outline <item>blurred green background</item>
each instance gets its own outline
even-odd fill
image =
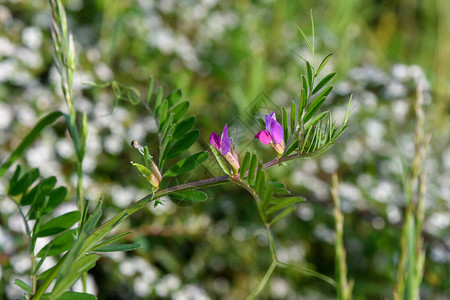
[[[220,131],[227,122],[237,142],[237,151],[254,150],[271,160],[274,154],[254,141],[255,117],[287,105],[298,98],[303,64],[292,51],[313,59],[297,28],[298,24],[309,36],[311,32],[309,13],[312,8],[315,24],[316,65],[327,54],[335,52],[327,71],[338,70],[335,88],[327,108],[331,108],[338,121],[342,119],[351,93],[356,105],[348,130],[336,145],[320,157],[296,161],[268,171],[275,180],[284,182],[296,194],[307,196],[308,201],[299,205],[295,213],[273,228],[281,259],[334,277],[334,233],[329,185],[331,173],[337,170],[341,181],[340,191],[345,219],[345,245],[347,249],[349,276],[355,280],[354,299],[378,299],[391,297],[395,276],[404,203],[402,191],[402,162],[409,165],[413,155],[414,125],[413,102],[418,82],[423,84],[427,115],[427,128],[433,135],[426,162],[428,190],[426,200],[425,243],[427,254],[422,292],[424,299],[450,299],[450,161],[450,2],[446,0],[428,1],[411,0],[279,1],[231,1],[65,0],[70,27],[76,44],[77,66],[74,90],[77,110],[88,113],[89,125],[88,150],[84,165],[86,196],[93,200],[105,197],[105,218],[148,193],[149,188],[129,162],[140,158],[128,145],[132,138],[149,147],[151,154],[158,156],[155,120],[140,108],[121,101],[115,109],[112,90],[82,85],[86,81],[101,82],[116,80],[123,84],[137,87],[144,96],[150,74],[167,92],[181,87],[184,98],[191,100],[190,113],[197,116],[196,126],[201,129],[201,140],[192,151],[207,148],[209,133]],[[141,250],[104,256],[88,276],[89,287],[101,299],[244,299],[262,276],[271,262],[267,242],[252,197],[230,184],[208,189],[209,201],[192,206],[184,206],[165,198],[165,206],[145,209],[129,219],[118,231],[131,228],[135,234],[129,238],[144,245]],[[49,4],[44,0],[25,1],[0,1],[0,157],[2,162],[41,116],[53,109],[65,109],[59,88],[58,74],[53,64]],[[18,276],[25,280],[29,265],[19,216],[14,205],[2,199],[0,203],[0,299],[21,297],[11,281]],[[20,163],[41,169],[41,174],[58,176],[59,184],[68,186],[75,196],[75,170],[73,149],[63,122],[44,132]],[[334,290],[324,282],[295,272],[277,270],[260,299],[335,299]],[[168,186],[196,179],[219,175],[220,171],[212,158],[194,174],[163,183]],[[0,195],[7,187],[7,179],[0,180]],[[66,204],[66,210],[76,206],[73,201]]]

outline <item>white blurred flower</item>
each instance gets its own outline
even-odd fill
[[[281,261],[287,263],[298,263],[303,261],[305,257],[305,251],[303,247],[299,244],[295,244],[288,247],[284,247],[277,249],[277,255],[280,260]]]
[[[334,242],[335,238],[335,231],[327,227],[323,224],[319,224],[315,226],[313,233],[316,238],[325,242],[330,243],[330,244]]]
[[[7,57],[12,56],[15,50],[15,45],[9,41],[10,40],[6,37],[0,36],[0,57],[2,56]]]
[[[152,291],[152,287],[146,279],[141,276],[139,276],[135,278],[133,282],[133,289],[137,296],[141,297],[145,297],[149,296]]]
[[[177,276],[170,274],[168,274],[159,280],[155,287],[155,291],[158,296],[163,297],[167,297],[177,289],[180,287],[181,282]]]
[[[0,117],[1,115],[0,122],[0,130],[4,130],[8,128],[9,127],[14,116],[13,112],[10,106],[5,103],[1,102],[0,103]]]
[[[73,287],[73,291],[78,292],[84,292],[88,293],[92,295],[97,295],[98,289],[94,279],[92,275],[88,274],[87,273],[86,284],[86,291],[84,291],[83,284],[81,278],[75,283]]]
[[[180,290],[173,294],[172,299],[175,300],[207,300],[211,299],[207,294],[205,290],[197,285],[189,284],[188,285],[184,285]]]
[[[386,208],[386,211],[387,217],[390,223],[395,224],[399,223],[401,220],[402,219],[400,210],[396,205],[392,204],[388,204]]]
[[[13,238],[8,229],[8,231],[4,230],[0,225],[0,243],[2,251],[2,252],[7,253],[11,253],[13,252],[15,247]],[[0,201],[3,202],[5,201]]]
[[[36,50],[41,46],[42,42],[42,34],[41,30],[37,27],[31,26],[33,27],[27,27],[22,30],[22,41],[24,45],[33,50]]]
[[[450,214],[446,212],[435,212],[427,218],[425,224],[426,231],[431,233],[431,234],[439,236],[440,234],[450,226]]]
[[[134,188],[130,187],[124,187],[117,185],[115,185],[110,188],[110,191],[112,198],[113,203],[119,207],[124,208],[131,204],[135,199],[136,201],[136,192]]]
[[[15,273],[18,274],[22,274],[28,271],[31,267],[31,261],[30,257],[28,253],[23,252],[23,253],[16,254],[14,255],[10,258],[10,262],[13,267]]]
[[[300,219],[304,221],[308,221],[312,220],[314,216],[314,212],[313,208],[311,204],[304,202],[306,203],[301,203],[298,205],[297,214]]]
[[[276,277],[271,280],[270,287],[271,294],[273,298],[278,299],[286,299],[286,298],[291,291],[291,289],[289,283],[284,279],[280,277]]]
[[[338,167],[338,162],[335,156],[333,155],[327,155],[321,160],[320,164],[323,171],[330,174],[334,172]]]

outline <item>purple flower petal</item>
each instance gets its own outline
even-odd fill
[[[221,144],[220,139],[217,133],[213,132],[210,136],[210,143],[214,146],[215,146],[218,151],[220,151],[221,147],[220,142]]]
[[[226,155],[230,150],[230,144],[231,144],[230,140],[228,136],[228,131],[227,124],[225,124],[221,137],[221,139],[222,155]]]
[[[268,126],[270,125],[271,121],[271,117],[269,115],[265,115],[265,118],[266,130],[269,130]]]
[[[275,112],[273,112],[270,114],[270,118],[271,118],[276,121],[276,117]]]
[[[276,121],[272,119],[270,133],[273,141],[275,145],[276,145],[282,142],[284,138],[284,134],[282,126]]]
[[[255,136],[255,138],[259,139],[263,144],[269,145],[272,140],[272,139],[268,131],[266,130],[265,130],[258,132]]]

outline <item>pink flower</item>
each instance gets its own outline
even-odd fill
[[[210,142],[222,155],[227,161],[231,165],[235,172],[239,172],[238,171],[240,167],[237,153],[236,152],[232,146],[231,148],[231,142],[228,136],[228,130],[226,123],[223,130],[220,139],[217,133],[213,132],[210,136]]]
[[[265,115],[266,129],[259,132],[255,135],[255,138],[259,139],[263,144],[270,145],[278,154],[280,157],[284,153],[285,147],[284,138],[284,134],[282,126],[276,121],[275,112],[273,112],[269,115]]]

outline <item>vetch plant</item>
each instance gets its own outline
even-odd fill
[[[275,112],[273,112],[269,115],[265,115],[265,119],[266,129],[259,132],[254,137],[258,139],[264,144],[269,145],[277,152],[278,156],[280,156],[284,153],[285,147],[284,138],[284,134],[282,126],[276,121]]]
[[[228,136],[228,128],[226,123],[223,130],[220,139],[217,133],[213,132],[210,136],[210,144],[212,145],[211,149],[214,153],[219,163],[223,169],[227,174],[230,174],[228,169],[224,166],[223,159],[217,153],[218,150],[221,155],[227,161],[232,168],[234,174],[237,174],[240,168],[238,156],[234,148],[231,144],[230,138]]]
[[[315,156],[329,149],[346,129],[351,110],[350,98],[343,124],[336,127],[329,111],[318,113],[333,88],[329,83],[336,73],[327,74],[316,84],[321,71],[330,59],[331,55],[326,56],[318,67],[301,57],[306,66],[306,74],[302,76],[302,86],[298,101],[291,101],[289,114],[285,107],[280,110],[281,122],[276,121],[275,112],[265,116],[265,127],[254,136],[275,150],[277,154],[273,160],[263,163],[256,153],[245,152],[240,164],[237,150],[228,135],[228,127],[226,123],[220,137],[214,131],[210,136],[210,148],[226,175],[170,186],[170,179],[190,172],[210,158],[208,151],[200,151],[186,157],[186,153],[198,140],[201,131],[193,127],[197,118],[186,115],[191,103],[183,98],[181,89],[164,96],[164,90],[160,87],[154,96],[154,81],[151,77],[145,101],[137,89],[124,86],[114,81],[101,86],[111,85],[117,100],[121,99],[136,104],[141,103],[147,111],[155,117],[158,131],[159,145],[150,147],[154,156],[150,155],[149,147],[140,145],[134,139],[132,145],[142,155],[143,163],[131,162],[150,185],[151,193],[126,208],[99,226],[99,221],[102,215],[102,200],[98,201],[93,210],[89,212],[89,200],[84,199],[82,184],[82,163],[86,149],[87,121],[86,114],[78,121],[71,90],[75,65],[75,55],[72,37],[68,30],[64,9],[59,0],[51,0],[53,15],[52,35],[55,48],[55,57],[62,80],[62,89],[69,113],[53,112],[42,118],[30,133],[0,168],[0,175],[4,174],[31,144],[45,127],[50,125],[63,115],[77,155],[77,193],[78,209],[52,219],[52,214],[57,206],[67,198],[67,188],[56,186],[56,177],[41,178],[38,169],[23,172],[19,164],[11,178],[7,197],[16,204],[23,218],[29,243],[29,252],[32,262],[31,285],[20,280],[15,281],[24,291],[24,299],[91,299],[95,297],[86,293],[74,293],[69,290],[80,277],[85,284],[87,272],[95,265],[102,252],[127,251],[139,248],[140,244],[115,244],[131,232],[109,235],[111,231],[132,214],[153,201],[155,206],[162,204],[158,199],[167,195],[175,200],[195,203],[207,200],[207,195],[199,190],[210,186],[232,182],[247,190],[256,202],[256,207],[267,236],[272,261],[265,274],[246,299],[253,299],[261,293],[276,268],[288,268],[323,280],[336,287],[335,281],[329,277],[309,269],[281,261],[278,257],[276,243],[270,228],[295,210],[295,204],[306,199],[292,194],[283,183],[271,181],[265,170],[291,160]],[[53,238],[41,251],[35,253],[36,239],[49,236]],[[46,270],[40,270],[47,257],[56,257],[57,264]],[[312,43],[300,29],[314,57],[314,23],[311,14],[311,22],[313,30]]]

